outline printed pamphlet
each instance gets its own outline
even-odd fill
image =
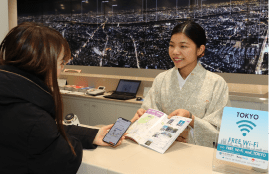
[[[152,109],[148,109],[145,114],[144,114],[132,125],[130,127],[127,132],[127,137],[134,140],[135,141],[139,144],[163,154],[171,145],[181,133],[182,133],[192,120],[192,119],[184,117],[178,116],[174,116],[169,119],[168,120],[168,115],[160,111]]]

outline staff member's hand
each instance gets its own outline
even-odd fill
[[[169,115],[168,117],[169,119],[174,116],[180,116],[190,118],[190,112],[188,110],[182,109],[178,109],[174,111],[170,114]],[[188,141],[188,134],[189,132],[187,128],[177,137],[177,139],[176,140],[180,142],[184,142],[187,143]],[[194,127],[193,126],[194,118],[192,117],[193,120],[192,121],[190,124],[190,126]]]
[[[188,110],[182,109],[178,109],[174,111],[170,114],[168,116],[169,119],[174,116],[180,116],[190,118],[190,115],[192,120],[189,125],[193,128],[194,128],[194,121],[195,117],[196,116],[192,115],[191,114]]]
[[[112,124],[110,125],[108,125],[103,127],[99,129],[98,133],[97,133],[93,142],[93,144],[103,146],[107,146],[116,147],[120,145],[125,138],[126,133],[123,135],[117,144],[118,145],[113,146],[110,144],[104,142],[103,139],[104,137],[112,127],[114,125]]]
[[[190,116],[190,114],[188,110],[182,109],[178,109],[174,111],[170,114],[168,116],[169,120],[172,116],[180,116],[189,118]]]
[[[139,109],[138,109],[135,115],[131,120],[132,123],[140,118],[140,117],[147,111],[141,108]]]
[[[188,141],[188,134],[189,132],[187,128],[177,137],[176,141],[187,143]]]

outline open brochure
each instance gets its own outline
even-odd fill
[[[144,114],[132,125],[130,127],[127,132],[127,137],[132,139],[141,145],[147,147],[156,151],[163,154],[171,145],[181,133],[182,133],[192,120],[192,119],[184,117],[178,116],[174,116],[168,120],[168,116],[164,113],[163,112],[152,109],[148,109],[145,114]]]

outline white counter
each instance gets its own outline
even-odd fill
[[[212,171],[212,165],[213,153],[214,149],[205,147],[188,144],[184,143],[176,142],[163,154],[154,151],[139,145],[130,140],[125,140],[120,146],[116,148],[108,147],[99,147],[94,150],[84,150],[83,155],[83,160],[80,168],[77,174],[85,174],[92,173],[96,174],[100,173],[105,174],[114,174],[118,173],[131,174],[138,174],[142,173],[159,174],[177,173],[186,174],[202,174],[219,173]]]

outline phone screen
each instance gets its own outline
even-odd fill
[[[103,139],[104,142],[111,144],[114,146],[115,146],[126,131],[131,124],[131,121],[125,119],[120,117],[121,118],[118,118],[116,122],[110,130],[105,136]]]

